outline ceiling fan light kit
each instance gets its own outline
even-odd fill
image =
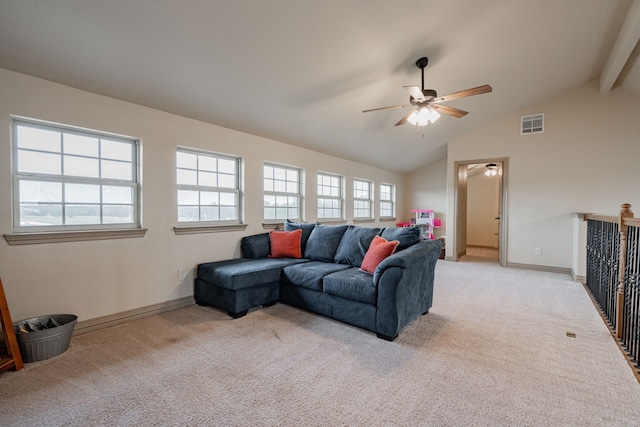
[[[398,121],[395,126],[403,125],[407,122],[422,128],[428,124],[433,123],[440,117],[440,112],[458,118],[464,117],[468,112],[463,110],[440,104],[451,100],[491,92],[492,90],[491,85],[484,85],[438,97],[436,90],[424,88],[424,69],[428,63],[428,57],[422,57],[416,61],[416,66],[421,69],[422,87],[414,86],[404,86],[404,89],[410,94],[409,104],[390,106],[365,110],[362,112],[369,112],[389,109],[414,107]]]

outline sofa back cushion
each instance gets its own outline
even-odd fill
[[[356,225],[349,225],[341,240],[334,257],[334,262],[342,264],[347,264],[353,267],[360,267],[373,238],[380,233],[381,229],[379,228],[355,226]]]
[[[261,258],[266,258],[270,253],[270,241],[269,232],[260,234],[243,237],[241,240],[241,249],[243,257],[252,259]]]
[[[315,261],[333,262],[336,251],[344,233],[347,229],[347,225],[332,226],[317,224],[313,229],[306,244],[304,252],[304,257]]]
[[[305,248],[308,240],[311,234],[317,223],[300,223],[291,221],[287,219],[284,225],[284,231],[294,231],[298,229],[302,229],[301,246],[302,253],[304,253]]]
[[[380,236],[384,238],[389,241],[395,240],[399,240],[399,244],[395,251],[397,252],[403,250],[419,242],[420,242],[420,229],[417,227],[390,227],[388,228],[384,228]]]

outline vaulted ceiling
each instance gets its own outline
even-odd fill
[[[604,72],[615,82],[602,90],[621,85],[640,94],[640,78],[634,9],[640,8],[630,0],[393,0],[196,0],[180,1],[139,0],[123,2],[98,0],[0,1],[0,67],[78,88],[399,172],[407,172],[446,156],[446,143],[483,125],[600,77]],[[414,64],[422,55],[430,58],[425,73],[425,87],[437,90],[440,95],[485,84],[493,86],[493,92],[446,103],[471,113],[460,119],[448,116],[425,128],[422,136],[414,125],[394,126],[406,110],[390,110],[362,113],[364,109],[408,103],[404,85],[420,85],[420,71]]]

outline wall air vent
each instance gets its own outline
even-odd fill
[[[541,114],[536,114],[524,116],[521,117],[521,135],[524,135],[544,132],[544,113],[539,113]]]

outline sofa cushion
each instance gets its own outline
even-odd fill
[[[301,247],[301,241],[302,229],[291,231],[283,231],[273,230],[269,232],[271,251],[270,257],[275,258],[302,258]]]
[[[257,258],[266,258],[270,253],[270,240],[269,233],[264,233],[260,234],[243,237],[241,240],[241,250],[244,258],[254,259]]]
[[[353,267],[360,267],[373,238],[380,233],[381,229],[379,228],[365,227],[350,225],[345,232],[338,247],[334,258],[334,262],[343,264],[347,264]]]
[[[401,251],[419,242],[420,240],[420,229],[417,227],[390,227],[388,228],[384,228],[380,236],[384,238],[389,241],[398,240],[399,244],[396,251]]]
[[[282,276],[282,281],[287,284],[299,286],[320,291],[322,291],[322,281],[324,277],[334,272],[350,268],[349,266],[340,264],[330,263],[315,261],[311,261],[298,265],[292,265],[284,268]]]
[[[198,278],[221,287],[232,290],[237,290],[271,282],[279,282],[284,267],[291,265],[308,261],[303,259],[273,258],[251,259],[242,258],[230,260],[199,264],[197,271]]]
[[[371,274],[375,272],[376,267],[385,259],[394,253],[399,243],[396,239],[390,242],[379,236],[375,236],[363,260],[361,267],[362,270]]]
[[[307,242],[304,253],[304,258],[308,258],[312,260],[333,263],[335,254],[341,239],[347,228],[347,225],[333,226],[318,224],[313,229]]]
[[[284,231],[293,231],[297,229],[302,229],[301,246],[301,250],[303,254],[310,235],[313,230],[318,223],[303,223],[293,222],[287,219],[284,225]]]
[[[323,292],[342,297],[346,299],[375,305],[377,297],[377,289],[373,283],[373,279],[371,275],[356,268],[350,268],[345,270],[333,273],[323,278]]]

